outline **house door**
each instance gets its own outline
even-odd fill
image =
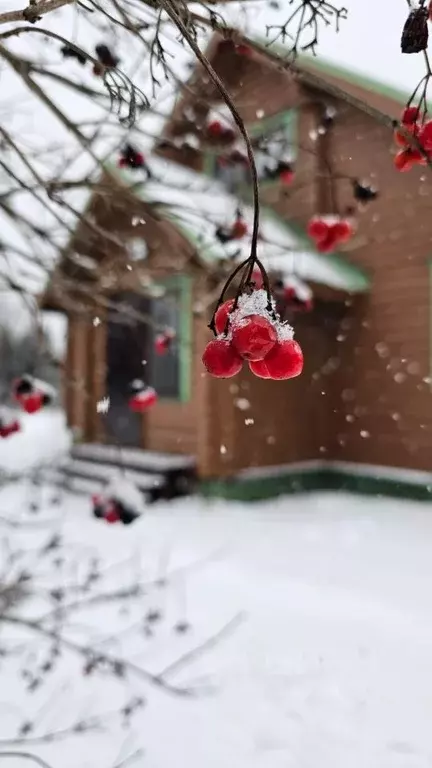
[[[148,299],[135,293],[123,293],[111,298],[115,306],[110,312],[108,318],[106,359],[107,367],[106,390],[111,403],[105,418],[107,441],[131,447],[143,447],[143,416],[131,412],[128,407],[130,392],[129,385],[135,379],[145,379],[145,367],[142,360],[146,360],[148,345],[148,326],[127,316],[127,309],[134,309],[144,314],[148,313]]]

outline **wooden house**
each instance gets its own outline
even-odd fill
[[[45,307],[66,311],[70,322],[64,393],[68,422],[83,445],[76,447],[75,459],[93,457],[89,444],[107,445],[104,456],[113,463],[116,444],[126,448],[138,467],[151,466],[154,454],[184,457],[183,466],[193,467],[208,491],[254,497],[300,488],[351,487],[405,493],[428,499],[432,491],[431,442],[431,232],[428,212],[432,197],[432,182],[428,168],[399,175],[392,162],[392,131],[379,114],[397,118],[403,105],[403,96],[308,59],[288,73],[260,44],[254,44],[246,57],[215,35],[206,54],[228,88],[252,137],[268,142],[289,141],[296,177],[288,190],[278,180],[261,180],[261,202],[305,242],[307,222],[314,213],[335,213],[353,206],[353,181],[366,179],[379,189],[379,198],[359,211],[357,235],[337,254],[316,256],[341,276],[340,283],[307,277],[315,293],[314,311],[294,318],[295,331],[306,355],[303,376],[288,382],[271,382],[253,377],[246,368],[233,380],[214,380],[202,369],[201,354],[209,335],[207,325],[212,309],[202,313],[202,296],[215,296],[224,271],[222,263],[208,265],[199,242],[156,202],[111,169],[91,198],[85,217],[56,272],[45,297]],[[218,180],[231,192],[250,204],[250,182],[247,169],[234,171],[218,166],[216,149],[202,140],[202,128],[212,111],[226,113],[220,95],[200,65],[195,69],[188,87],[179,97],[156,153],[159,158]],[[127,412],[126,384],[134,377],[144,378],[159,391],[159,402],[140,418]],[[172,354],[159,359],[154,353],[154,332],[166,323],[176,328],[178,338]],[[111,404],[105,415],[101,403],[108,396]]]

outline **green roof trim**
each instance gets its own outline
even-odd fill
[[[388,85],[358,71],[345,68],[340,66],[335,62],[305,54],[301,54],[297,56],[296,65],[301,69],[303,65],[306,72],[310,68],[312,75],[314,71],[318,74],[333,76],[352,84],[389,98],[403,105],[407,100],[410,94],[393,86]],[[271,54],[273,52],[282,58],[286,58],[289,51],[287,47],[280,43],[269,43],[266,38],[258,37],[254,37],[253,42],[267,52]]]

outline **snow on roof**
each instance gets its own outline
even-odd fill
[[[232,224],[239,204],[238,198],[228,193],[222,183],[166,160],[152,156],[150,166],[156,178],[136,187],[135,192],[141,199],[158,206],[160,210],[196,247],[203,262],[214,264],[230,257],[235,263],[244,260],[250,253],[250,237],[222,245],[215,237],[215,228]],[[258,255],[267,270],[281,273],[284,278],[296,278],[325,285],[332,288],[352,292],[363,292],[369,288],[369,280],[361,269],[335,254],[323,254],[316,252],[307,237],[297,229],[268,209],[262,209]],[[128,185],[136,184],[136,172],[125,169],[109,169]],[[252,231],[253,209],[251,205],[240,204],[241,209],[250,233]]]

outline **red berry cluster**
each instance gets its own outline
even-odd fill
[[[314,241],[319,252],[326,253],[333,251],[341,244],[345,243],[350,240],[354,232],[353,222],[348,219],[337,216],[322,216],[316,215],[310,220],[307,228],[307,232],[310,238]]]
[[[143,413],[146,411],[156,403],[158,399],[157,393],[152,387],[146,386],[141,380],[132,381],[131,388],[133,393],[129,400],[128,405],[130,410],[135,413]]]
[[[299,375],[303,367],[303,355],[300,345],[292,339],[292,329],[286,324],[281,323],[279,317],[268,312],[268,298],[265,290],[257,290],[239,297],[237,305],[234,299],[229,300],[220,306],[215,315],[215,327],[218,337],[207,344],[202,358],[207,371],[212,375],[219,378],[229,378],[239,373],[245,360],[249,363],[250,370],[258,377],[279,380],[289,379]]]
[[[122,168],[127,167],[131,169],[136,169],[144,167],[145,163],[145,159],[143,154],[135,149],[135,148],[128,144],[123,149],[120,154],[120,157],[118,161],[118,167]]]
[[[394,140],[397,146],[402,148],[396,155],[394,159],[394,163],[397,170],[404,172],[409,171],[415,165],[426,165],[428,158],[432,157],[432,120],[425,121],[425,113],[421,114],[419,107],[410,106],[405,108],[401,118],[401,123],[404,129],[403,133],[400,129],[395,129],[394,134]],[[411,145],[406,133],[415,138],[419,146]]]
[[[212,120],[207,124],[205,133],[207,138],[211,140],[219,142],[224,144],[228,144],[233,142],[235,138],[235,133],[233,129],[223,125],[221,121],[217,120]]]
[[[37,380],[30,376],[24,376],[14,382],[12,388],[13,398],[26,413],[33,414],[37,412],[52,402],[52,397],[48,390],[50,389],[45,383]]]
[[[131,523],[140,516],[131,509],[127,507],[119,500],[103,494],[94,494],[91,499],[94,517],[101,519],[110,524],[121,522],[126,525]]]

